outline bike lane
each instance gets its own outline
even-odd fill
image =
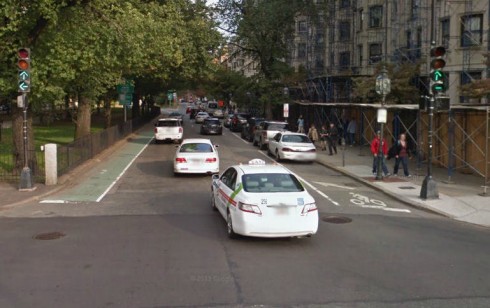
[[[123,175],[136,159],[143,152],[153,139],[153,130],[142,131],[138,134],[133,136],[131,141],[126,143],[122,148],[116,151],[93,168],[89,172],[80,182],[40,201],[40,203],[71,203],[94,202],[100,202],[104,197]]]

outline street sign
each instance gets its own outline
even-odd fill
[[[128,94],[120,93],[119,96],[118,101],[120,105],[124,105],[127,106],[131,105],[132,101],[132,94]]]
[[[376,92],[380,95],[388,95],[391,91],[391,81],[386,73],[380,73],[376,78],[376,84],[375,88]]]
[[[288,103],[284,103],[283,106],[283,116],[284,118],[288,118],[289,116],[289,105]]]

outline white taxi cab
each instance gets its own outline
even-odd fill
[[[211,203],[213,208],[219,211],[226,221],[229,238],[235,238],[237,234],[256,237],[289,237],[310,236],[316,233],[318,228],[318,210],[314,198],[309,194],[300,181],[292,172],[283,166],[276,164],[266,164],[263,160],[255,159],[244,165],[235,165],[228,168],[220,175],[212,175],[212,190]]]

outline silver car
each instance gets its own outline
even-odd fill
[[[195,117],[195,123],[203,123],[206,118],[210,117],[210,115],[206,112],[200,111],[202,112],[197,113],[197,115]]]

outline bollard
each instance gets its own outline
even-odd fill
[[[44,146],[45,156],[45,184],[48,185],[56,185],[57,183],[58,178],[57,173],[57,145],[55,144],[47,144]]]

